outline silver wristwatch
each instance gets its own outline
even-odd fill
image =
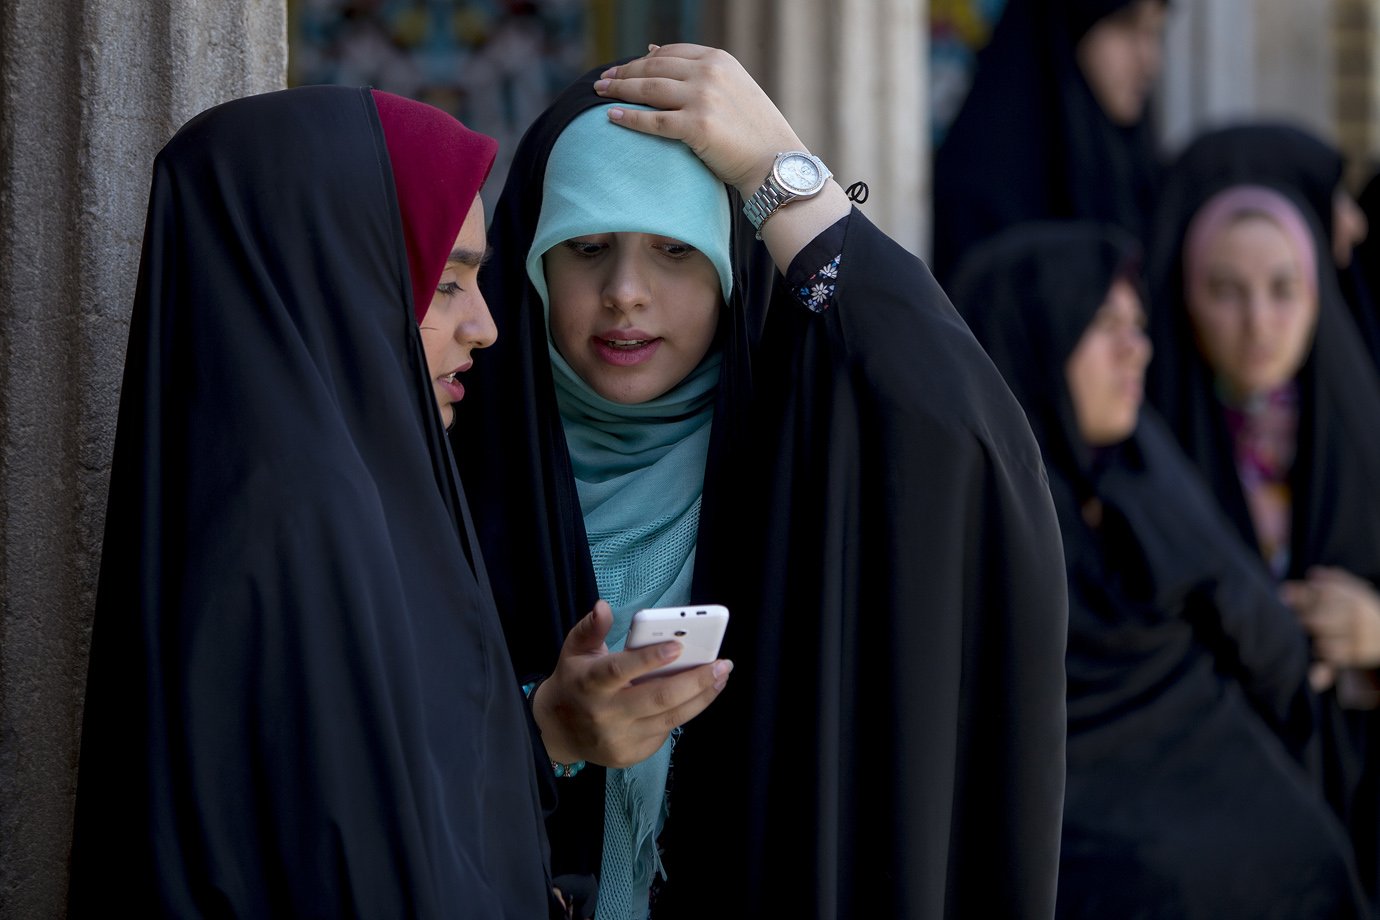
[[[812,197],[822,190],[832,173],[819,158],[803,151],[788,151],[777,154],[771,171],[762,184],[744,203],[743,212],[757,230],[757,238],[761,239],[761,226],[780,208],[791,201]]]

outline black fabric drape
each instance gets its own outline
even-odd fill
[[[1350,274],[1352,278],[1348,289],[1344,284],[1344,293],[1352,304],[1354,314],[1370,317],[1369,323],[1358,317],[1357,326],[1367,338],[1373,360],[1380,368],[1380,174],[1369,179],[1358,198],[1358,203],[1368,222],[1368,235],[1356,248]]]
[[[1149,115],[1132,127],[1114,124],[1094,97],[1076,61],[1076,44],[1097,21],[1127,6],[1132,0],[1009,0],[988,45],[979,52],[973,85],[939,149],[934,164],[935,214],[934,271],[946,283],[962,256],[972,245],[1010,226],[1031,220],[1077,218],[1111,222],[1139,236],[1155,199],[1159,170],[1153,127]]]
[[[853,211],[847,232],[835,308],[813,315],[778,287],[746,221],[735,227],[735,297],[723,315],[718,339],[724,358],[705,483],[692,597],[729,604],[734,616],[723,651],[737,666],[724,694],[686,729],[675,750],[664,858],[670,878],[657,894],[653,916],[952,917],[981,915],[1048,916],[1052,908],[1062,783],[1064,592],[1058,536],[1036,446],[1013,399],[922,264]],[[481,280],[501,334],[462,408],[455,438],[473,430],[500,430],[502,450],[461,450],[461,464],[519,672],[549,673],[565,633],[597,596],[551,383],[541,305],[522,268],[539,211],[544,164],[555,137],[578,112],[604,102],[589,89],[597,70],[564,93],[523,138],[490,236],[497,254]],[[551,834],[557,871],[597,870],[602,836],[602,774],[589,768],[563,789]]]
[[[1356,259],[1366,276],[1370,291],[1380,292],[1380,172],[1370,178],[1358,198],[1358,203],[1367,219],[1369,227],[1369,232],[1365,240],[1358,246]]]
[[[391,167],[370,91],[317,86],[254,97],[214,108],[186,124],[156,158],[124,379],[96,611],[82,748],[70,895],[72,915],[206,916],[541,917],[548,911],[543,831],[528,728],[420,346]]]
[[[1338,917],[1362,915],[1348,841],[1304,768],[1316,768],[1315,701],[1306,686],[1307,642],[1299,626],[1153,410],[1143,410],[1136,431],[1122,444],[1093,451],[1080,436],[1064,369],[1116,279],[1134,263],[1137,248],[1128,236],[1096,224],[1036,224],[1014,229],[978,247],[962,265],[951,291],[974,331],[1021,400],[1050,465],[1051,486],[1062,532],[1070,591],[1068,670],[1068,776],[1058,909],[1064,917]]]

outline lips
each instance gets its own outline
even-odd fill
[[[591,342],[596,354],[606,363],[621,367],[635,366],[649,360],[659,349],[662,339],[641,330],[635,329],[614,329],[606,330],[592,337]]]
[[[464,363],[447,374],[436,377],[436,384],[446,395],[451,403],[462,401],[465,391],[464,386],[457,380],[457,376],[472,367],[473,361]]]

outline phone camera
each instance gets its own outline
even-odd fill
[[[687,630],[675,630],[674,635],[678,637],[687,635]]]

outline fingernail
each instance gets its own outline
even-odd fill
[[[601,78],[612,78],[617,76],[618,70],[617,65],[608,67],[601,75]]]
[[[622,120],[625,112],[619,108],[612,108],[608,110],[608,115],[611,120],[617,122]]]
[[[608,79],[599,79],[594,84],[594,90],[598,93],[602,93],[608,89],[610,82]]]
[[[658,654],[661,659],[668,660],[675,658],[680,654],[681,648],[680,643],[672,641],[666,643],[658,647]]]
[[[729,660],[720,660],[713,665],[712,674],[716,680],[720,680],[726,677],[733,669],[733,663]]]
[[[652,53],[658,50],[662,46],[655,44],[648,43],[648,52]]]

